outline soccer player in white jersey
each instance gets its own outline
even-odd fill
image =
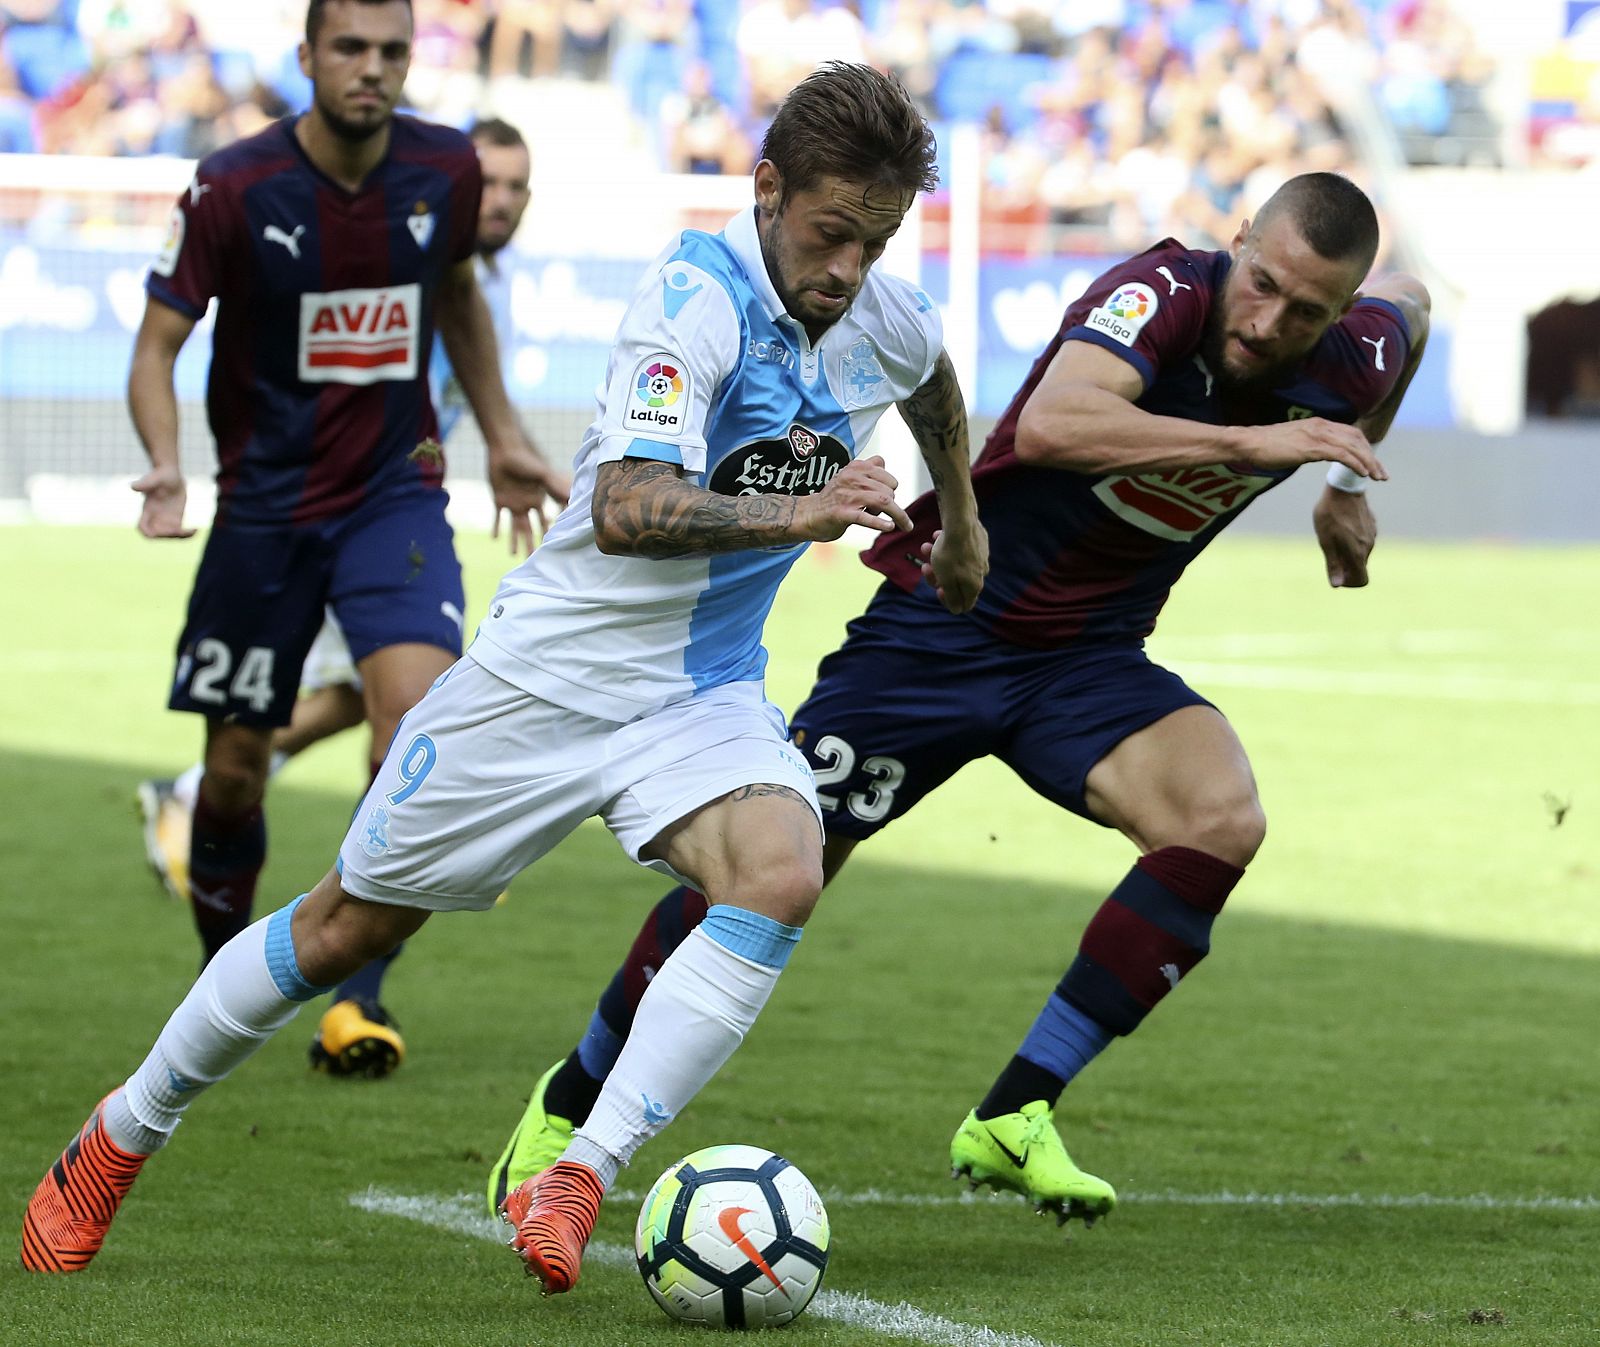
[[[592,815],[602,816],[630,858],[705,892],[709,914],[657,972],[599,1100],[560,1161],[507,1196],[514,1246],[550,1294],[572,1288],[605,1191],[642,1142],[668,1124],[733,1052],[765,1002],[821,890],[823,834],[812,774],[763,694],[761,630],[777,585],[808,542],[838,539],[851,525],[887,532],[910,525],[880,458],[857,457],[882,412],[896,403],[914,434],[937,490],[943,528],[920,546],[924,573],[950,611],[969,611],[982,588],[989,553],[970,486],[965,415],[934,306],[917,288],[872,270],[918,191],[933,186],[934,138],[901,86],[867,65],[827,64],[792,91],[770,126],[754,176],[754,203],[716,236],[686,230],[649,269],[619,328],[596,418],[582,443],[571,502],[537,552],[507,576],[472,647],[407,716],[331,870],[309,893],[235,937],[210,963],[132,1077],[105,1097],[36,1190],[24,1221],[24,1265],[71,1272],[90,1262],[144,1159],[167,1141],[194,1096],[232,1071],[309,999],[416,931],[433,911],[489,907],[508,881]]]
[[[510,273],[499,264],[498,256],[514,237],[530,200],[531,157],[525,140],[517,127],[499,118],[478,120],[468,131],[483,173],[473,269],[490,314],[502,359],[511,348]],[[334,991],[308,1051],[312,1065],[335,1076],[374,1078],[387,1075],[404,1061],[405,1045],[398,1026],[383,1005],[381,983],[398,949],[366,965]],[[289,724],[273,732],[269,777],[310,746],[363,723],[367,718],[363,684],[345,636],[330,608],[307,656]],[[188,876],[192,818],[204,765],[197,763],[176,778],[141,781],[136,796],[142,816],[146,857],[155,875],[175,899],[190,900]],[[441,340],[435,342],[429,378],[442,442],[448,442],[469,404]],[[380,761],[385,744],[372,744],[370,757]]]

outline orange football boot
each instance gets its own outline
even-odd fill
[[[107,1135],[101,1121],[103,1098],[79,1133],[39,1183],[24,1215],[21,1259],[23,1267],[34,1272],[69,1273],[84,1269],[99,1251],[119,1206],[148,1156],[132,1154],[116,1146]]]
[[[509,1194],[502,1205],[502,1218],[516,1229],[509,1245],[524,1259],[527,1273],[541,1278],[545,1296],[569,1292],[578,1281],[583,1253],[595,1225],[605,1191],[596,1172],[584,1165],[563,1160],[524,1182]]]

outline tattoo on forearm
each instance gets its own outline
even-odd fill
[[[658,560],[779,545],[797,541],[792,532],[797,503],[793,496],[727,496],[711,492],[683,480],[673,465],[645,459],[627,459],[603,466],[597,475],[592,512],[598,530],[610,537],[626,539],[632,554]]]
[[[970,457],[966,412],[952,363],[946,353],[942,351],[928,380],[898,406],[919,447],[937,492],[942,494],[955,475],[968,472]]]

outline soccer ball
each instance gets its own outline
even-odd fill
[[[759,1147],[725,1144],[696,1151],[664,1171],[644,1200],[635,1230],[638,1267],[651,1295],[671,1318],[704,1326],[755,1329],[783,1325],[800,1314],[818,1290],[828,1258],[829,1224],[823,1204],[810,1181],[785,1159]]]

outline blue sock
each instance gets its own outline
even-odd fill
[[[578,1060],[587,1074],[596,1081],[602,1081],[608,1076],[624,1045],[625,1037],[615,1032],[598,1009],[593,1014],[587,1031],[577,1047]]]
[[[1076,1076],[1115,1036],[1113,1032],[1065,1000],[1058,991],[1051,994],[1019,1048],[975,1111],[980,1121],[1021,1110],[1025,1104],[1042,1100],[1053,1109],[1066,1083]]]
[[[1025,1037],[1017,1054],[1058,1077],[1063,1086],[1070,1081],[1107,1046],[1114,1036],[1110,1031],[1066,1001],[1058,994],[1052,993]]]

